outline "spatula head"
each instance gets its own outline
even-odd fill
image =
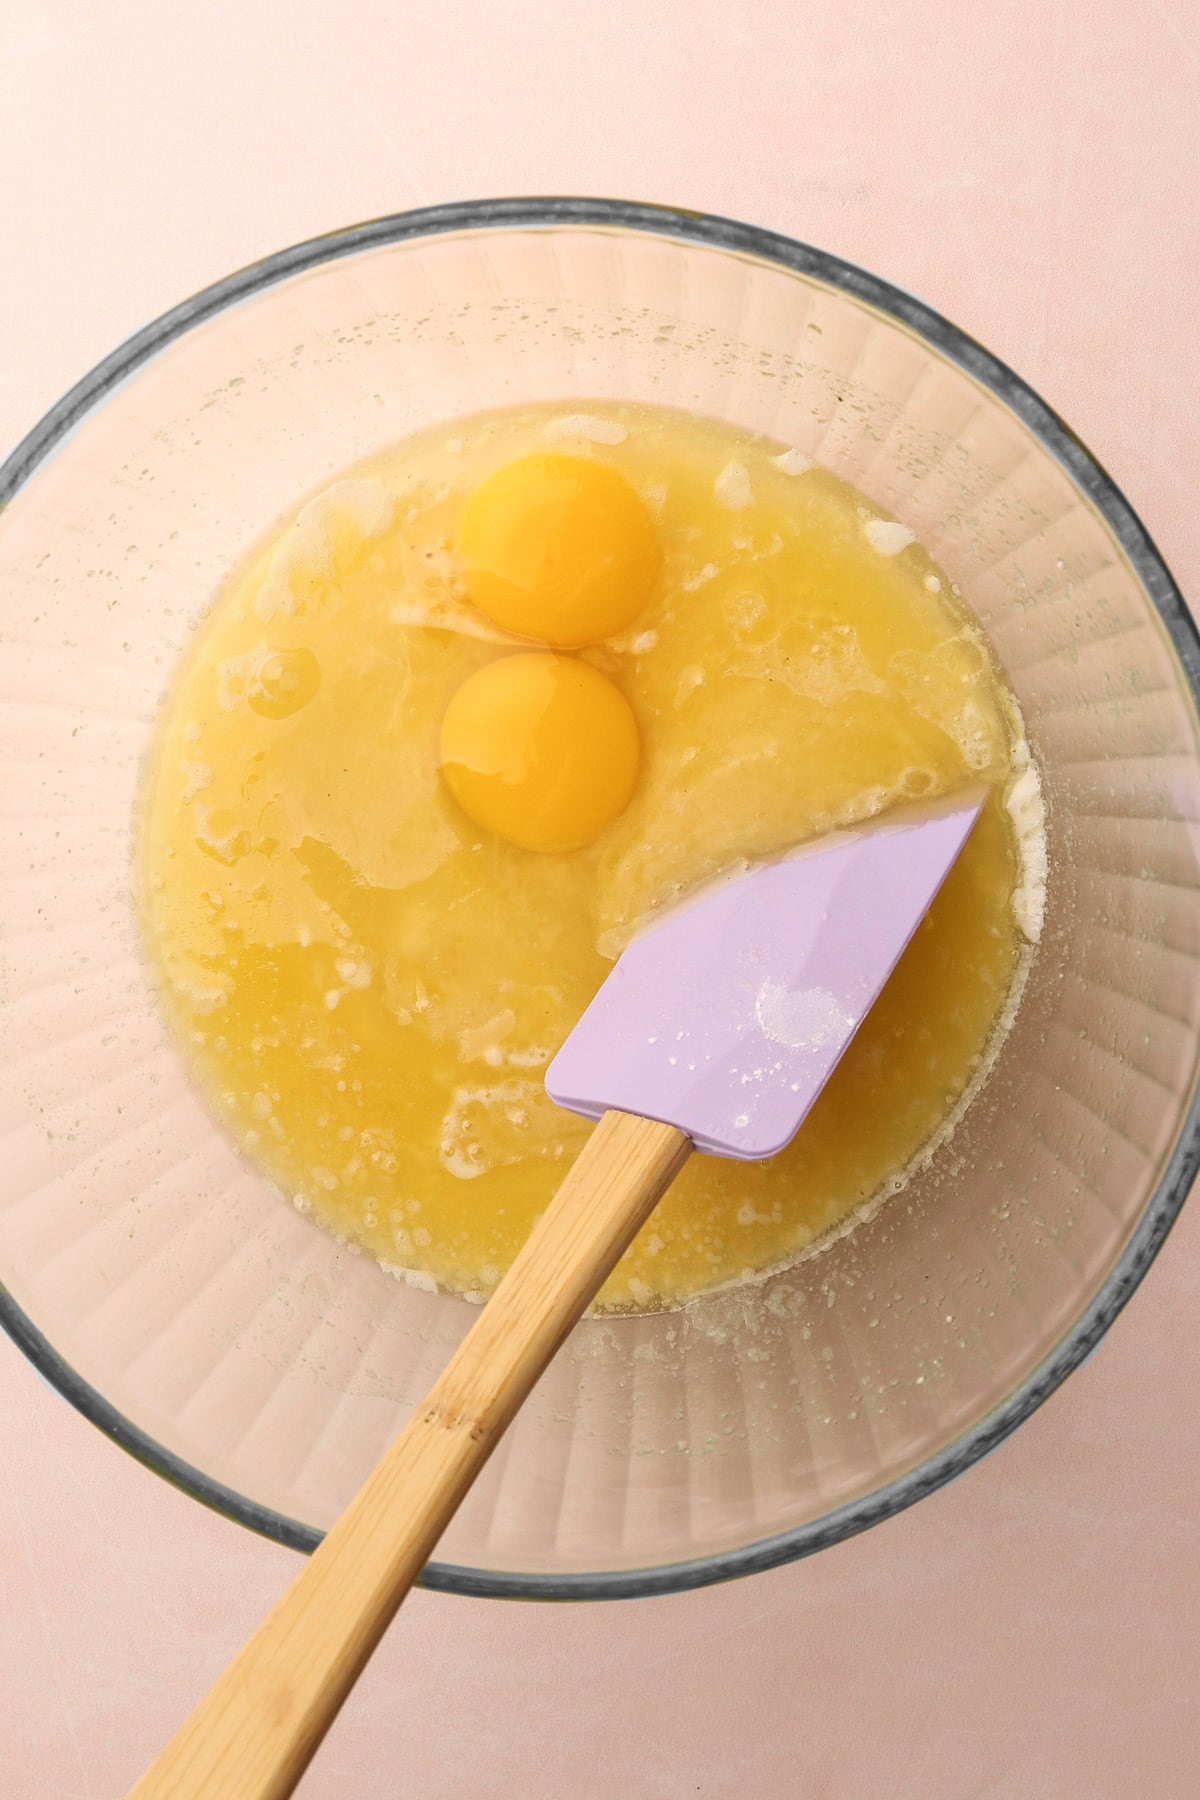
[[[545,1087],[556,1104],[593,1118],[615,1108],[676,1125],[703,1151],[749,1160],[773,1156],[792,1138],[878,995],[979,817],[982,797],[973,794],[933,808],[905,809],[858,831],[834,834],[776,862],[723,881],[652,924],[631,942],[548,1069]]]

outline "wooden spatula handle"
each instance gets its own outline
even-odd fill
[[[611,1111],[603,1117],[503,1281],[408,1425],[263,1624],[134,1789],[129,1800],[274,1800],[289,1795],[385,1630],[492,1449],[569,1331],[686,1160],[691,1143],[677,1128]]]

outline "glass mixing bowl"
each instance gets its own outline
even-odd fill
[[[856,268],[782,237],[724,220],[612,202],[518,199],[393,216],[285,251],[205,291],[137,334],[60,402],[0,469],[0,554],[3,787],[0,941],[3,1322],[45,1375],[115,1441],[200,1499],[300,1550],[312,1547],[394,1435],[473,1317],[463,1300],[403,1286],[284,1206],[212,1122],[164,1032],[140,956],[129,861],[140,765],[165,683],[218,586],[275,518],[346,465],[435,420],[522,401],[600,396],[694,408],[798,445],[908,524],[950,572],[1002,658],[1045,778],[1051,863],[1046,923],[1021,1007],[996,1067],[952,1139],[877,1217],[782,1275],[668,1314],[581,1322],[444,1537],[427,1583],[475,1594],[596,1597],[670,1590],[767,1567],[858,1531],[927,1493],[998,1443],[1088,1354],[1145,1271],[1185,1196],[1198,1162],[1196,1081],[1200,1012],[1200,784],[1197,635],[1168,573],[1131,508],[1085,449],[1020,380],[926,306]]]

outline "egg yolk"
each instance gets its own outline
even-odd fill
[[[636,783],[640,751],[637,726],[628,703],[612,682],[586,663],[550,652],[528,652],[501,658],[477,670],[455,692],[444,716],[441,735],[441,766],[447,785],[461,808],[475,823],[527,850],[565,853],[586,846],[625,809]]]
[[[587,458],[562,454],[538,454],[511,462],[483,481],[467,498],[458,522],[456,552],[470,597],[493,621],[512,633],[561,647],[576,647],[601,641],[628,626],[646,604],[660,570],[662,553],[654,520],[628,481],[614,468]]]

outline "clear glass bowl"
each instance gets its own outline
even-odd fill
[[[857,1531],[927,1493],[995,1445],[1087,1355],[1143,1274],[1187,1192],[1198,1162],[1196,1083],[1200,995],[1200,761],[1197,754],[1198,638],[1170,577],[1130,507],[1085,449],[1018,378],[921,303],[829,255],[730,221],[602,201],[522,200],[453,206],[386,219],[287,250],[207,290],[139,333],[62,400],[0,470],[2,832],[0,862],[0,1267],[4,1323],[45,1374],[113,1439],[197,1497],[297,1549],[311,1548],[408,1415],[472,1317],[463,1301],[402,1286],[283,1206],[213,1124],[162,1029],[143,968],[130,892],[131,819],[150,725],[174,663],[220,582],[277,515],[345,465],[434,420],[525,400],[588,396],[654,401],[717,415],[798,445],[908,523],[955,578],[1004,661],[1046,779],[1052,864],[1046,927],[1020,1012],[997,1066],[948,1147],[874,1221],[775,1279],[662,1315],[581,1323],[441,1543],[428,1584],[480,1594],[595,1597],[669,1590],[766,1567]]]

